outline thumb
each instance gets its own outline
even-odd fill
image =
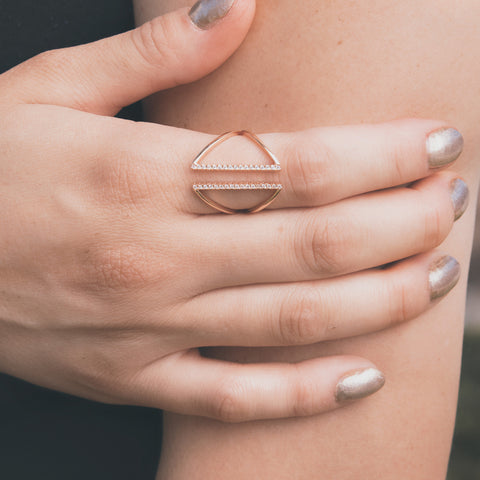
[[[0,102],[12,102],[50,104],[69,107],[99,114],[113,115],[124,106],[128,105],[160,90],[191,82],[204,76],[220,66],[241,44],[253,19],[255,8],[255,0],[200,0],[191,9],[183,8],[156,18],[131,31],[92,43],[70,48],[49,51],[38,55],[0,76]]]

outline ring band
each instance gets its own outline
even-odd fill
[[[232,131],[222,134],[202,149],[192,162],[191,169],[198,171],[229,171],[242,172],[249,171],[276,172],[281,170],[280,164],[277,158],[261,140],[257,136],[250,132],[245,130],[239,131]],[[218,184],[206,182],[193,184],[193,190],[206,204],[220,212],[229,214],[240,213],[254,213],[259,212],[272,203],[281,191],[283,186],[277,183],[254,183],[246,182],[241,182]],[[271,162],[270,164],[241,164],[237,165],[215,164],[208,164],[200,163],[210,152],[222,143],[235,136],[243,136],[255,144],[259,149],[263,151]],[[209,197],[205,192],[209,190],[273,190],[273,193],[264,201],[252,207],[241,209],[234,209],[221,204]]]

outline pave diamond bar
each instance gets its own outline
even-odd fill
[[[193,185],[193,190],[279,190],[283,188],[282,184],[257,183],[259,184],[245,183],[246,184],[197,184]]]
[[[281,170],[281,166],[276,164],[268,165],[253,165],[241,164],[237,165],[209,164],[206,165],[202,164],[199,165],[195,164],[190,167],[195,170],[204,170],[217,171],[221,170],[230,171],[236,170],[247,171],[276,171]]]

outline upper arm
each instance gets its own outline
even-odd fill
[[[286,0],[257,0],[257,18],[241,49],[220,69],[205,79],[161,94],[162,109],[154,96],[147,109],[151,120],[216,133],[244,128],[255,132],[297,130],[313,126],[382,121],[400,117],[421,117],[442,119],[459,129],[465,138],[465,151],[453,168],[465,177],[473,198],[477,193],[480,143],[477,131],[480,120],[480,96],[478,92],[480,41],[480,3],[476,1],[428,0],[380,0],[359,2],[315,0],[293,2]],[[233,359],[296,361],[313,356],[343,353],[365,356],[385,372],[387,384],[377,395],[335,411],[315,417],[225,426],[213,421],[166,414],[161,471],[170,480],[178,478],[299,478],[324,478],[441,479],[445,476],[455,415],[461,353],[466,282],[474,221],[474,208],[468,210],[440,249],[458,258],[464,270],[459,286],[443,301],[418,319],[375,334],[309,346],[269,350],[227,349],[213,353]],[[142,19],[189,3],[177,0],[159,2],[135,0]]]

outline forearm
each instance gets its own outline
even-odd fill
[[[474,94],[480,70],[477,60],[480,43],[477,21],[480,8],[473,0],[454,7],[451,1],[359,2],[320,2],[316,0],[297,2],[258,0],[256,21],[244,44],[231,60],[213,75],[191,86],[177,88],[150,101],[147,110],[151,120],[215,133],[243,128],[258,132],[301,129],[313,126],[379,121],[408,116],[439,118],[457,127],[465,137],[465,151],[455,167],[467,181],[474,198],[478,181],[474,160],[480,153],[477,131],[480,101]],[[463,327],[463,307],[474,217],[473,207],[458,223],[441,249],[457,258],[464,268],[460,284],[451,295],[427,314],[416,320],[376,334],[340,341],[286,349],[215,349],[209,354],[239,361],[276,360],[295,361],[316,356],[343,353],[365,356],[386,372],[387,384],[376,396],[322,416],[236,425],[226,425],[206,420],[166,414],[163,450],[160,477],[170,480],[189,478],[246,478],[254,474],[259,478],[325,478],[440,479],[444,477],[454,421]],[[144,8],[141,20],[188,3],[174,0],[165,1],[159,6],[153,0],[137,0]]]

